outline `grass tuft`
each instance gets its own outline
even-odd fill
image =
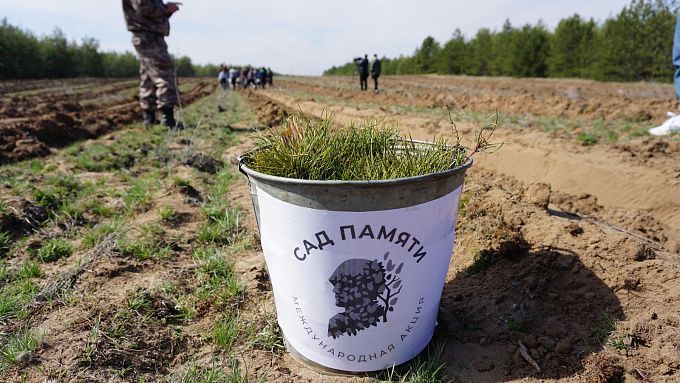
[[[214,206],[205,209],[205,213],[208,219],[206,223],[201,226],[198,232],[198,240],[204,243],[227,244],[234,243],[239,232],[239,222],[240,214],[238,210],[234,208],[218,207]]]
[[[603,318],[597,326],[595,330],[595,335],[597,339],[600,343],[603,343],[607,337],[608,337],[616,330],[617,322],[616,318],[606,313],[603,313]]]
[[[232,265],[227,258],[213,247],[197,248],[193,255],[199,264],[199,271],[201,275],[201,285],[197,290],[196,294],[199,299],[207,301],[215,301],[218,303],[223,303],[230,302],[242,296],[245,292],[245,288],[238,279]]]
[[[100,224],[92,228],[85,233],[81,243],[83,247],[88,248],[92,248],[96,246],[104,240],[108,236],[112,234],[121,230],[123,226],[122,221],[117,220],[112,222]]]
[[[0,281],[4,284],[0,290],[0,320],[16,317],[24,317],[26,314],[24,307],[31,301],[38,290],[37,286],[33,282],[33,278],[42,276],[42,272],[38,263],[29,260],[23,263],[20,268],[16,269],[9,267],[4,263],[0,265]]]
[[[167,205],[162,205],[162,206],[158,208],[158,212],[160,219],[164,222],[171,222],[177,218],[177,212],[171,207]]]
[[[53,238],[46,241],[39,247],[35,253],[38,258],[43,262],[52,262],[57,260],[61,258],[70,256],[73,250],[72,245],[67,241],[62,238]]]
[[[408,370],[403,373],[396,372],[394,368],[387,372],[385,382],[414,383],[447,383],[451,381],[446,378],[445,364],[441,359],[441,355],[443,351],[443,346],[432,346],[428,349],[427,356],[420,355],[408,363]]]
[[[216,345],[226,351],[230,351],[235,344],[241,332],[241,324],[236,316],[228,315],[216,322],[212,329],[211,338]]]
[[[9,234],[5,232],[1,231],[0,232],[0,257],[4,257],[9,251],[11,243],[11,239]]]
[[[259,318],[261,322],[257,324],[262,328],[251,327],[249,330],[249,342],[252,347],[256,349],[268,351],[274,353],[285,350],[283,338],[275,316],[272,313],[262,312]]]
[[[179,378],[169,380],[173,383],[262,383],[266,382],[266,375],[260,376],[251,376],[247,371],[243,371],[236,360],[231,360],[229,366],[219,366],[213,361],[210,367],[204,367],[192,362]]]
[[[156,242],[145,239],[135,239],[137,240],[123,241],[120,245],[122,251],[128,254],[135,256],[141,260],[160,259],[168,259],[173,255],[174,251],[171,245],[160,242],[162,241]]]
[[[154,190],[154,186],[150,180],[141,178],[139,179],[135,179],[131,181],[132,186],[123,197],[124,205],[130,210],[135,210],[142,211],[146,209],[150,203]]]
[[[19,280],[27,280],[33,278],[42,276],[42,272],[39,264],[30,260],[25,262],[19,270],[18,277]]]
[[[596,137],[593,134],[589,133],[580,133],[577,137],[578,141],[580,141],[584,146],[588,146],[596,144],[598,141]]]
[[[38,337],[31,332],[28,328],[27,328],[20,331],[19,333],[11,334],[1,341],[3,345],[0,349],[0,371],[4,370],[21,361],[22,357],[27,361],[29,360],[21,354],[29,353],[37,347],[40,341]]]

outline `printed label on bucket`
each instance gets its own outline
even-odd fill
[[[355,372],[379,370],[408,361],[419,353],[429,342],[433,333],[441,295],[453,249],[455,223],[462,186],[450,194],[429,202],[409,207],[382,211],[355,212],[329,211],[301,207],[276,199],[258,187],[257,194],[260,216],[260,227],[262,246],[272,281],[279,323],[286,338],[294,349],[308,359],[329,368]]]

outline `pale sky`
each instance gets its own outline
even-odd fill
[[[171,18],[171,33],[167,41],[171,54],[190,56],[195,63],[228,63],[267,66],[283,74],[317,75],[329,67],[342,64],[364,53],[390,57],[411,54],[428,34],[442,43],[459,27],[468,39],[480,28],[500,29],[506,17],[516,26],[541,20],[552,30],[561,19],[576,13],[600,22],[618,13],[630,0],[434,0],[430,1],[378,0],[346,0],[340,1],[306,0],[269,1],[261,0],[236,1],[184,0],[181,9]],[[96,38],[104,50],[131,51],[130,35],[125,28],[121,0],[94,0],[0,0],[0,19],[6,17],[9,23],[30,30],[39,35],[51,33],[55,27],[61,28],[69,38],[78,40],[86,36]]]

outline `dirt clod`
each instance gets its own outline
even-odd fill
[[[483,372],[491,370],[495,367],[494,363],[488,360],[479,360],[474,363],[475,368],[479,371]]]
[[[184,163],[188,166],[195,168],[200,171],[205,172],[209,174],[216,174],[224,165],[222,161],[199,153],[194,153],[187,158]]]
[[[524,194],[528,202],[538,206],[546,210],[550,201],[551,188],[549,184],[543,183],[531,183]]]
[[[642,261],[654,259],[656,258],[656,254],[654,250],[650,247],[646,245],[642,244],[643,245],[640,245],[634,256],[634,260],[637,261]]]
[[[41,226],[47,220],[48,216],[47,210],[42,206],[23,198],[13,199],[5,201],[6,206],[4,210],[0,212],[0,231],[7,232],[15,239],[27,234]]]
[[[613,359],[600,356],[590,356],[586,359],[585,364],[588,383],[623,383],[624,375],[624,369],[616,363]]]

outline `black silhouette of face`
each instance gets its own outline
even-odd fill
[[[335,295],[336,306],[340,307],[367,306],[374,302],[377,298],[385,289],[385,271],[380,262],[376,260],[358,259],[350,259],[340,264],[328,281],[334,286],[333,291]]]

